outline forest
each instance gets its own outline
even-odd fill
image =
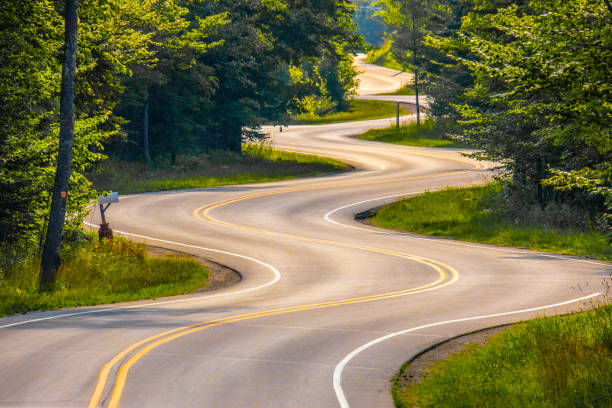
[[[434,120],[438,130],[451,140],[480,149],[471,156],[500,163],[499,177],[505,186],[498,201],[508,216],[553,227],[571,227],[580,230],[612,234],[612,31],[612,6],[608,0],[546,0],[532,1],[478,0],[381,0],[376,3],[381,10],[376,12],[390,29],[391,54],[404,68],[415,73],[414,92],[427,94],[429,102],[428,115]]]
[[[354,6],[346,1],[216,0],[157,0],[145,2],[137,0],[81,0],[78,4],[78,18],[74,99],[74,131],[69,190],[64,193],[66,218],[62,236],[65,241],[79,233],[87,205],[97,195],[86,175],[95,165],[109,157],[120,160],[146,162],[150,168],[161,162],[174,163],[179,155],[195,155],[215,149],[240,153],[242,139],[261,137],[257,129],[264,123],[284,124],[291,115],[321,107],[329,111],[343,108],[356,83],[351,54],[361,47],[362,39],[356,32],[352,17]],[[25,2],[2,2],[0,6],[0,234],[0,269],[6,270],[26,257],[39,255],[49,222],[60,135],[62,66],[68,37],[64,38],[64,20],[68,21],[68,2],[52,0],[29,0]]]

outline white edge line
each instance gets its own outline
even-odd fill
[[[342,408],[349,408],[350,406],[343,391],[341,384],[341,378],[344,367],[356,356],[360,353],[377,344],[394,337],[423,329],[455,323],[505,316],[541,310],[561,306],[586,300],[603,295],[599,291],[592,294],[575,299],[549,305],[501,313],[462,318],[427,324],[396,332],[375,339],[359,347],[348,354],[335,366],[333,377],[333,387],[340,406]]]
[[[544,257],[573,261],[602,266],[612,266],[612,264],[571,257],[567,256],[545,253],[537,251],[532,251],[484,245],[472,244],[460,241],[455,241],[447,239],[435,239],[411,235],[397,231],[384,231],[355,226],[338,222],[331,219],[330,216],[336,212],[350,207],[369,202],[378,201],[386,199],[425,193],[425,191],[419,191],[417,192],[410,192],[388,196],[374,198],[353,203],[331,210],[324,214],[324,219],[330,223],[344,227],[385,235],[401,236],[417,240],[430,241],[438,243],[475,248],[486,249],[493,251],[497,251],[508,252],[518,254],[537,254]]]
[[[34,319],[17,322],[0,326],[0,329],[37,322],[67,317],[89,314],[108,312],[136,308],[144,308],[152,306],[183,302],[187,302],[217,297],[241,294],[258,290],[274,284],[280,280],[281,275],[277,268],[272,265],[251,257],[226,251],[192,245],[176,242],[146,236],[119,231],[115,232],[125,235],[191,248],[224,254],[248,260],[259,264],[267,268],[273,272],[274,278],[270,281],[258,286],[242,290],[216,294],[211,294],[185,299],[178,299],[166,301],[102,309],[89,310],[80,312],[76,312]],[[85,221],[86,225],[95,227],[95,225]]]

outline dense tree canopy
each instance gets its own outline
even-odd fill
[[[543,207],[558,202],[566,202],[588,211],[595,219],[607,199],[610,210],[612,171],[612,70],[608,62],[612,59],[612,15],[603,1],[577,0],[569,1],[547,0],[530,2],[522,7],[512,5],[487,14],[471,13],[463,20],[461,31],[465,45],[476,58],[463,61],[473,74],[476,82],[469,93],[482,104],[457,106],[466,124],[468,140],[482,146],[487,157],[504,162],[513,175],[513,185],[527,203],[534,201]],[[556,174],[552,180],[541,182]]]
[[[457,123],[452,132],[459,133],[464,141],[484,149],[476,156],[502,162],[510,177],[506,194],[516,208],[540,207],[543,211],[555,211],[567,207],[565,217],[559,216],[559,221],[572,220],[584,227],[604,228],[601,216],[612,211],[612,140],[612,72],[609,62],[612,58],[612,12],[605,0],[486,1],[482,0],[380,0],[381,14],[393,31],[393,51],[397,60],[419,73],[431,98],[430,112],[439,122]]]
[[[355,84],[349,53],[362,45],[352,20],[353,4],[342,0],[155,0],[144,2],[137,0],[80,0],[79,13],[75,113],[76,119],[73,164],[68,200],[67,236],[80,228],[87,204],[95,194],[84,175],[94,162],[105,159],[104,152],[134,160],[172,159],[178,154],[193,154],[213,148],[239,151],[242,139],[263,123],[280,123],[286,120],[288,110],[300,110],[300,99],[329,97],[331,106],[341,109]],[[53,183],[58,145],[59,96],[63,45],[63,1],[31,0],[26,2],[0,2],[0,241],[3,257],[14,258],[16,248],[38,249],[49,209],[49,192]],[[303,81],[294,81],[290,71],[297,66],[303,73]],[[318,75],[321,81],[309,81]]]

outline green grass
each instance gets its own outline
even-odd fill
[[[452,188],[436,192],[429,192],[419,196],[403,200],[382,208],[370,220],[378,226],[433,236],[451,237],[459,240],[506,246],[510,246],[563,254],[589,257],[606,260],[612,260],[612,247],[605,235],[594,231],[586,232],[569,229],[546,227],[540,225],[506,217],[498,210],[499,204],[494,201],[502,187],[498,182],[484,186],[465,188]]]
[[[341,112],[331,113],[323,116],[319,116],[304,114],[296,116],[292,124],[328,124],[355,121],[369,120],[393,117],[396,115],[396,104],[392,102],[377,101],[369,100],[353,99],[349,101],[349,110],[345,112]],[[405,110],[400,109],[400,114],[406,114]]]
[[[117,237],[113,240],[102,240],[92,239],[69,249],[65,249],[62,254],[64,265],[60,268],[53,290],[42,293],[38,291],[38,282],[40,259],[29,258],[9,272],[5,272],[6,276],[0,276],[0,316],[37,310],[52,310],[67,307],[93,305],[160,297],[188,293],[207,286],[208,270],[202,265],[191,258],[175,256],[162,258],[151,258],[147,256],[145,245]]]
[[[512,407],[533,408],[548,407],[554,408],[593,407],[609,408],[612,404],[612,304],[587,312],[558,317],[540,318],[519,324],[491,338],[485,346],[470,345],[463,351],[433,365],[418,384],[401,385],[396,381],[392,390],[396,407],[409,408]]]
[[[407,85],[403,87],[394,92],[390,93],[385,93],[380,95],[415,95],[415,90],[409,85]]]
[[[153,171],[141,163],[109,161],[101,163],[95,171],[88,175],[95,189],[117,191],[122,194],[179,189],[198,188],[274,181],[314,175],[343,170],[347,165],[335,160],[318,156],[278,151],[262,145],[243,145],[243,156],[230,152],[216,151],[206,155],[183,157],[179,157],[174,167],[163,163]]]
[[[404,67],[396,60],[391,52],[392,40],[388,40],[380,47],[371,49],[367,54],[365,61],[369,63],[379,65],[388,68],[403,71]]]
[[[422,123],[420,127],[413,123],[399,127],[393,126],[383,129],[373,129],[357,137],[362,140],[376,141],[404,145],[426,147],[446,147],[461,148],[466,146],[443,138],[441,134],[441,130],[437,129],[433,120],[428,120]]]

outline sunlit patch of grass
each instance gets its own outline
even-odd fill
[[[557,253],[589,257],[606,260],[612,260],[612,247],[604,234],[593,231],[585,232],[572,229],[553,228],[511,219],[503,215],[492,201],[502,189],[500,183],[494,183],[484,186],[465,188],[451,188],[436,192],[428,192],[422,195],[405,199],[382,208],[370,220],[378,226],[433,236],[451,237],[460,240],[505,246],[511,246]]]
[[[416,123],[412,123],[398,127],[394,126],[382,129],[373,129],[357,137],[362,140],[376,141],[404,145],[424,147],[446,147],[461,148],[466,146],[447,139],[443,137],[443,131],[436,127],[434,120],[425,120],[419,127]]]
[[[328,124],[355,121],[378,119],[392,117],[396,115],[396,104],[391,102],[356,99],[349,100],[349,110],[345,112],[340,112],[332,113],[322,116],[304,114],[296,116],[294,124]],[[400,108],[400,114],[404,114],[407,112],[402,108]]]
[[[313,155],[283,152],[262,144],[258,145],[244,144],[243,155],[224,151],[214,151],[197,156],[179,157],[175,165],[162,164],[155,169],[150,169],[143,163],[107,161],[99,165],[97,169],[88,176],[97,190],[108,190],[117,191],[122,194],[180,189],[199,188],[275,181],[315,175],[343,170],[347,165],[335,160]]]
[[[393,396],[397,407],[434,407],[438,408],[475,407],[560,407],[601,407],[609,408],[612,404],[612,304],[586,312],[571,315],[535,319],[515,326],[490,339],[485,346],[470,345],[463,351],[433,365],[419,383],[401,386],[396,382],[393,388]]]
[[[182,256],[174,256],[162,258],[148,258],[144,244],[116,237],[112,240],[89,239],[71,248],[64,249],[62,254],[64,262],[58,273],[55,286],[52,290],[41,293],[38,289],[38,281],[40,266],[40,258],[30,258],[0,278],[0,316],[37,310],[51,310],[68,307],[102,304],[159,297],[189,293],[206,286],[209,273],[207,269],[195,260]]]
[[[394,92],[390,93],[385,93],[381,95],[416,95],[415,91],[412,86],[408,85],[407,85],[403,87]]]
[[[402,71],[405,68],[396,60],[391,52],[392,40],[388,39],[381,47],[371,49],[367,54],[365,61],[369,63],[379,65],[388,68]]]

